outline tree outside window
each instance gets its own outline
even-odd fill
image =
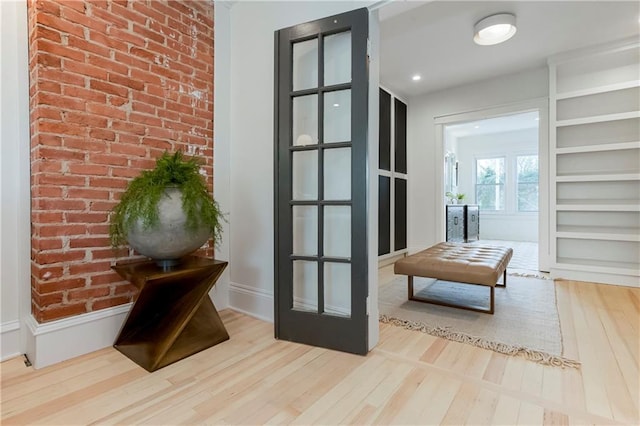
[[[503,211],[505,208],[505,159],[502,157],[498,158],[476,159],[476,201],[479,206],[480,210],[489,211]]]
[[[537,155],[517,156],[517,209],[521,212],[538,212],[539,175],[539,164]]]

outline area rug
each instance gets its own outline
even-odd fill
[[[407,277],[401,275],[379,289],[380,321],[455,341],[469,344],[509,355],[518,356],[546,365],[579,368],[580,362],[562,357],[563,345],[553,280],[534,277],[513,276],[509,275],[506,288],[495,287],[495,314],[493,315],[407,300]],[[489,288],[482,286],[456,283],[418,277],[414,277],[414,290],[417,295],[462,304],[489,306]]]

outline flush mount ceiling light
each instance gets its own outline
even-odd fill
[[[476,23],[474,27],[474,43],[481,45],[492,45],[504,42],[512,37],[516,32],[516,19],[515,15],[507,13],[500,13],[485,18]]]

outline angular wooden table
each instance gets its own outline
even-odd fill
[[[227,262],[194,256],[190,256],[183,259],[180,264],[166,270],[150,260],[119,264],[112,267],[118,274],[129,281],[139,289],[139,294],[116,340],[114,347],[142,367],[151,372],[229,339],[229,336],[208,294],[226,267]]]

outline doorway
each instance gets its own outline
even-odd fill
[[[514,247],[514,257],[510,265],[512,268],[533,271],[548,271],[548,210],[545,205],[548,195],[548,180],[544,172],[548,166],[548,143],[545,99],[527,103],[437,118],[436,137],[440,141],[442,172],[442,199],[443,211],[449,203],[458,202],[455,196],[461,197],[463,203],[478,205],[480,212],[480,242]],[[445,228],[443,216],[440,228]],[[447,237],[443,230],[443,241]]]

